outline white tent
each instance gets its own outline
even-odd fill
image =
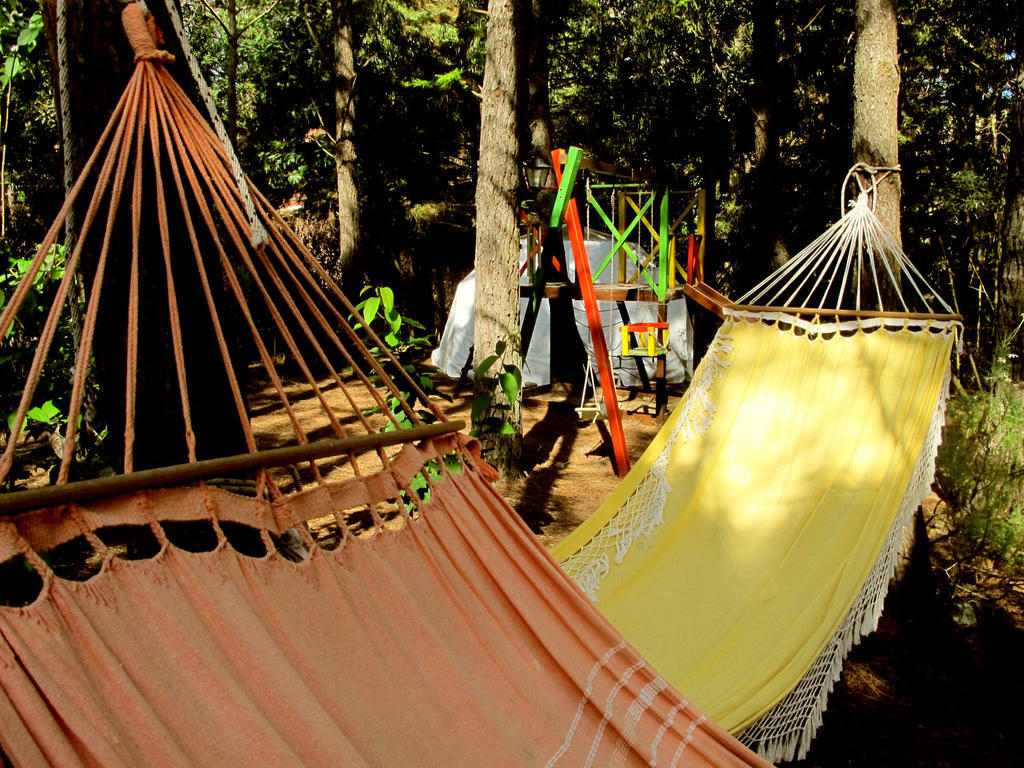
[[[457,378],[467,363],[473,341],[473,327],[475,272],[470,272],[457,286],[448,319],[438,346],[431,354],[431,363],[449,376]],[[693,342],[692,327],[684,299],[668,303],[669,350],[666,356],[666,376],[670,383],[681,383],[690,377],[693,363]],[[615,375],[620,386],[638,386],[640,382],[636,360],[642,360],[649,375],[653,375],[655,364],[654,358],[621,357],[621,327],[623,322],[615,302],[599,301],[599,305]],[[524,381],[537,385],[550,384],[550,312],[548,300],[544,298],[541,303],[533,334],[523,367]],[[609,237],[591,233],[587,238],[586,247],[592,273],[596,273],[611,250],[613,243]],[[624,302],[630,323],[657,322],[657,307],[654,303]],[[582,301],[573,301],[577,330],[589,354],[593,353],[584,307]],[[566,265],[570,281],[575,278],[575,266],[570,242],[564,242]],[[521,299],[521,319],[525,315],[529,300]],[[520,265],[526,259],[525,238],[520,253]],[[602,282],[613,273],[610,266],[598,280]],[[521,281],[526,285],[529,281],[524,273]]]

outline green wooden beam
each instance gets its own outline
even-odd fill
[[[603,261],[601,266],[593,276],[595,284],[620,248],[625,252],[638,268],[645,279],[657,294],[658,288],[644,269],[640,259],[633,252],[627,244],[626,240],[642,219],[654,199],[652,197],[637,216],[621,234],[619,234],[609,216],[605,213],[597,200],[589,195],[588,201],[611,232],[615,238],[613,247]]]
[[[659,283],[658,292],[660,301],[664,301],[668,284],[669,240],[669,192],[666,186],[661,196],[659,216]]]
[[[552,208],[550,222],[550,227],[560,227],[564,217],[566,205],[571,198],[572,192],[582,156],[582,149],[574,146],[569,148],[564,168],[562,174],[562,179]]]

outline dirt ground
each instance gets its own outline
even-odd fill
[[[878,630],[853,651],[831,697],[824,723],[806,760],[788,765],[803,768],[845,768],[903,766],[994,768],[1024,765],[1024,731],[1018,722],[1024,699],[1024,666],[1019,658],[1024,647],[1024,624],[997,604],[955,608],[943,597],[942,571],[927,543],[916,546],[902,580],[892,589]],[[580,397],[566,393],[533,391],[524,400],[524,477],[500,486],[503,495],[549,547],[573,530],[617,484],[602,425],[580,421],[575,412]],[[648,396],[640,395],[621,403],[627,415],[624,424],[630,455],[635,461],[659,427],[644,411],[652,410]],[[444,409],[451,415],[468,420],[470,393],[464,390]],[[452,392],[452,383],[441,386]]]

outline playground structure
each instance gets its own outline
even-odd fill
[[[522,375],[526,386],[548,387],[554,382],[576,381],[581,368],[594,373],[584,362],[590,343],[590,334],[582,301],[565,298],[561,304],[542,297],[531,313],[532,296],[521,296],[520,301],[520,320],[529,316],[533,325],[529,346],[523,348]],[[445,324],[430,358],[431,364],[451,378],[460,380],[471,375],[476,274],[474,269],[456,285]],[[616,381],[620,388],[648,388],[655,373],[655,357],[629,355],[620,349],[623,320],[617,303],[599,302],[606,325]],[[694,364],[692,325],[685,300],[669,302],[669,322],[671,329],[665,348],[666,379],[668,386],[683,386],[692,374]],[[529,293],[539,265],[540,236],[529,232],[520,238],[521,287]],[[612,237],[593,231],[586,243],[591,266],[595,271],[613,246]],[[655,304],[628,301],[621,304],[629,323],[655,323],[658,318]],[[562,249],[565,253],[558,260],[558,268],[564,268],[571,280],[575,274],[575,265],[570,243],[563,238]],[[632,412],[652,413],[654,396],[643,396],[633,404]]]
[[[556,300],[568,295],[584,302],[593,353],[588,365],[596,365],[613,447],[616,471],[621,478],[630,469],[606,334],[608,330],[599,309],[598,301],[614,302],[622,318],[621,356],[656,359],[654,388],[656,417],[664,418],[667,403],[665,358],[669,340],[668,303],[688,296],[705,298],[706,294],[694,286],[703,285],[703,260],[708,238],[705,229],[706,195],[705,190],[677,190],[656,181],[652,172],[624,168],[584,157],[580,147],[552,152],[553,166],[558,186],[547,225],[554,230],[567,229],[576,267],[575,282],[558,265],[558,254],[548,252],[561,246],[561,238],[548,237],[531,270],[531,288],[524,289],[535,307],[541,297]],[[597,268],[592,272],[585,241],[596,220],[613,238],[612,248]],[[625,309],[625,301],[653,304],[657,309],[656,321],[631,323]],[[523,328],[523,346],[528,347],[533,328],[529,312]],[[645,390],[651,387],[641,363],[637,364]],[[562,272],[561,281],[548,280],[554,269]],[[577,198],[582,198],[586,227],[580,213]],[[685,249],[685,261],[677,257]]]

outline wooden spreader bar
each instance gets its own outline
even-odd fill
[[[813,316],[858,319],[883,318],[905,319],[919,321],[933,320],[943,322],[963,322],[963,315],[943,313],[923,313],[888,311],[793,307],[779,306],[745,305],[729,303],[726,305],[730,310],[757,313],[776,312],[801,316]]]
[[[724,318],[723,308],[732,307],[732,302],[723,295],[706,284],[698,280],[693,283],[686,283],[682,284],[682,290],[685,295],[720,318]]]
[[[467,425],[461,420],[450,420],[412,428],[347,437],[322,439],[308,443],[175,465],[10,493],[0,495],[0,516],[8,516],[20,512],[124,494],[153,487],[175,485],[207,477],[229,474],[243,470],[272,467],[343,454],[358,454],[386,446],[417,441],[461,431]]]

